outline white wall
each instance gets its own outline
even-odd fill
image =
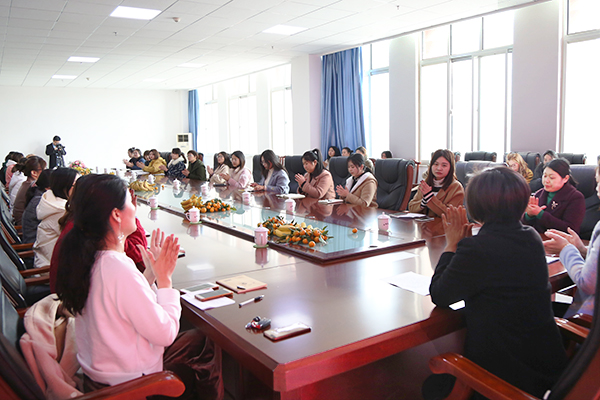
[[[293,154],[300,155],[308,150],[321,147],[321,75],[322,71],[321,66],[321,56],[317,55],[309,55],[294,58],[291,64],[292,86],[293,128],[294,139],[293,148]],[[328,149],[321,149],[325,156]]]
[[[542,153],[547,149],[558,149],[560,92],[561,60],[561,2],[556,0],[517,9],[515,15],[513,58],[512,151],[538,151]]]
[[[60,136],[67,152],[66,161],[81,160],[89,167],[113,167],[122,166],[122,159],[127,157],[127,148],[134,146],[143,149],[156,148],[160,151],[170,151],[175,145],[176,133],[189,132],[187,117],[187,91],[164,91],[54,88],[0,87],[0,155],[2,159],[10,150],[16,150],[25,154],[34,153],[46,159],[45,146],[52,141],[54,135]]]

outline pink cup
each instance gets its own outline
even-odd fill
[[[383,213],[378,217],[378,224],[379,230],[384,231],[388,231],[389,229],[390,222],[390,218],[387,214]]]
[[[185,214],[186,217],[190,222],[194,223],[198,223],[200,219],[200,211],[198,208],[194,207],[193,207],[186,213]]]
[[[149,198],[149,204],[152,209],[154,209],[158,208],[158,199],[154,196],[153,196]]]
[[[255,236],[255,243],[257,247],[264,247],[267,245],[268,237],[268,232],[269,232],[267,228],[260,226],[262,227],[259,227],[254,230]]]

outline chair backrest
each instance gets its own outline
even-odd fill
[[[25,296],[27,289],[25,281],[14,264],[5,252],[0,249],[0,276],[2,283],[3,292],[10,298],[13,305],[17,308],[24,308],[28,306]]]
[[[536,152],[518,152],[527,164],[529,169],[534,173],[535,169],[540,162],[541,161],[541,157],[540,153]],[[506,153],[503,160],[506,161]]]
[[[168,152],[159,152],[160,156],[167,162],[167,165],[171,159],[171,153],[170,151]]]
[[[302,175],[306,173],[302,163],[302,156],[286,156],[284,160],[284,165],[287,171],[290,180],[289,185],[289,193],[296,193],[298,188],[298,184],[295,179],[295,174],[300,174]]]
[[[16,243],[20,244],[22,242],[15,227],[12,222],[12,216],[8,207],[7,204],[0,200],[0,222],[5,231],[10,237],[12,243]]]
[[[465,162],[472,161],[485,161],[496,162],[496,158],[497,156],[496,152],[475,151],[477,152],[466,152],[464,158]]]
[[[10,204],[10,198],[8,194],[5,189],[5,187],[6,186],[2,185],[0,187],[0,193],[2,197],[2,199],[6,205]]]
[[[571,165],[571,170],[573,178],[578,182],[577,189],[584,195],[586,208],[584,218],[580,230],[580,237],[585,240],[589,240],[596,224],[600,219],[600,200],[597,195],[596,188],[595,171],[596,167],[592,165]]]
[[[340,157],[332,157],[329,162],[329,171],[332,176],[334,184],[334,188],[340,185],[344,186],[347,179],[350,175],[348,171],[347,162],[347,157],[338,156]]]
[[[377,195],[377,201],[379,208],[394,210],[402,210],[406,209],[412,187],[412,181],[415,168],[415,164],[413,160],[396,159],[382,159],[377,161],[377,165],[375,171],[375,176],[378,182]]]
[[[261,156],[260,154],[258,155],[254,155],[252,161],[252,166],[253,176],[254,182],[258,182],[262,179],[261,164]]]
[[[0,393],[9,398],[20,399],[45,399],[44,394],[31,373],[25,361],[17,349],[19,348],[18,342],[23,331],[20,319],[15,309],[3,291],[0,295],[0,317],[1,321],[0,330]]]
[[[585,164],[587,158],[586,154],[563,153],[562,153],[558,153],[558,157],[564,158],[568,160],[570,164]]]
[[[476,161],[462,162],[463,161],[456,163],[455,171],[457,178],[461,183],[465,189],[471,176],[485,169],[490,167],[505,166],[505,164],[485,161]]]
[[[24,262],[21,258],[17,252],[12,246],[7,236],[4,231],[0,228],[0,246],[8,255],[12,261],[15,266],[20,270],[26,270],[27,268]]]

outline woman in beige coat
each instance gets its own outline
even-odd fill
[[[378,183],[370,170],[365,165],[365,160],[361,153],[353,153],[348,159],[348,170],[351,176],[348,179],[345,186],[338,185],[336,189],[338,195],[347,203],[370,207],[377,207],[376,199],[376,195]]]
[[[417,213],[423,213],[429,216],[440,217],[446,212],[447,206],[451,204],[456,207],[463,204],[464,198],[464,190],[461,183],[455,178],[455,166],[453,153],[449,150],[445,150],[439,149],[433,155],[428,170],[426,178],[420,182],[418,189],[416,194],[409,204],[409,211]]]
[[[298,185],[298,193],[317,199],[334,199],[335,195],[333,179],[330,173],[324,168],[322,160],[320,149],[314,149],[304,153],[302,157],[303,166],[307,173],[303,175],[299,174],[294,175]]]

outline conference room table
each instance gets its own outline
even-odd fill
[[[202,199],[219,198],[235,207],[235,211],[203,214],[201,224],[189,224],[179,203],[193,194],[202,195],[201,182],[186,181],[177,190],[165,177],[157,177],[159,209],[149,209],[147,193],[139,193],[137,215],[147,233],[156,228],[176,235],[186,255],[179,259],[173,277],[173,286],[181,289],[242,274],[268,284],[266,289],[232,296],[235,304],[203,311],[182,299],[183,316],[220,346],[237,364],[241,372],[235,374],[234,398],[317,399],[352,399],[419,398],[421,383],[429,373],[427,363],[432,356],[448,351],[461,351],[464,335],[464,322],[460,311],[436,308],[429,297],[389,284],[386,279],[407,272],[431,276],[445,245],[441,221],[418,222],[391,218],[389,232],[378,231],[377,218],[384,210],[342,204],[326,205],[309,198],[296,200],[296,211],[286,213],[283,199],[271,194],[254,193],[250,205],[242,205],[241,191],[209,186]],[[335,227],[336,234],[325,244],[311,249],[306,246],[270,243],[268,248],[254,248],[252,225],[275,214],[283,216],[286,220],[305,221],[319,227]],[[271,327],[277,328],[300,322],[311,326],[312,332],[273,343],[260,333],[244,328],[256,316],[271,318]],[[569,285],[564,268],[554,262],[549,268],[554,290]],[[260,295],[266,296],[262,301],[239,307],[238,303]],[[342,251],[329,250],[327,246],[346,248]]]

